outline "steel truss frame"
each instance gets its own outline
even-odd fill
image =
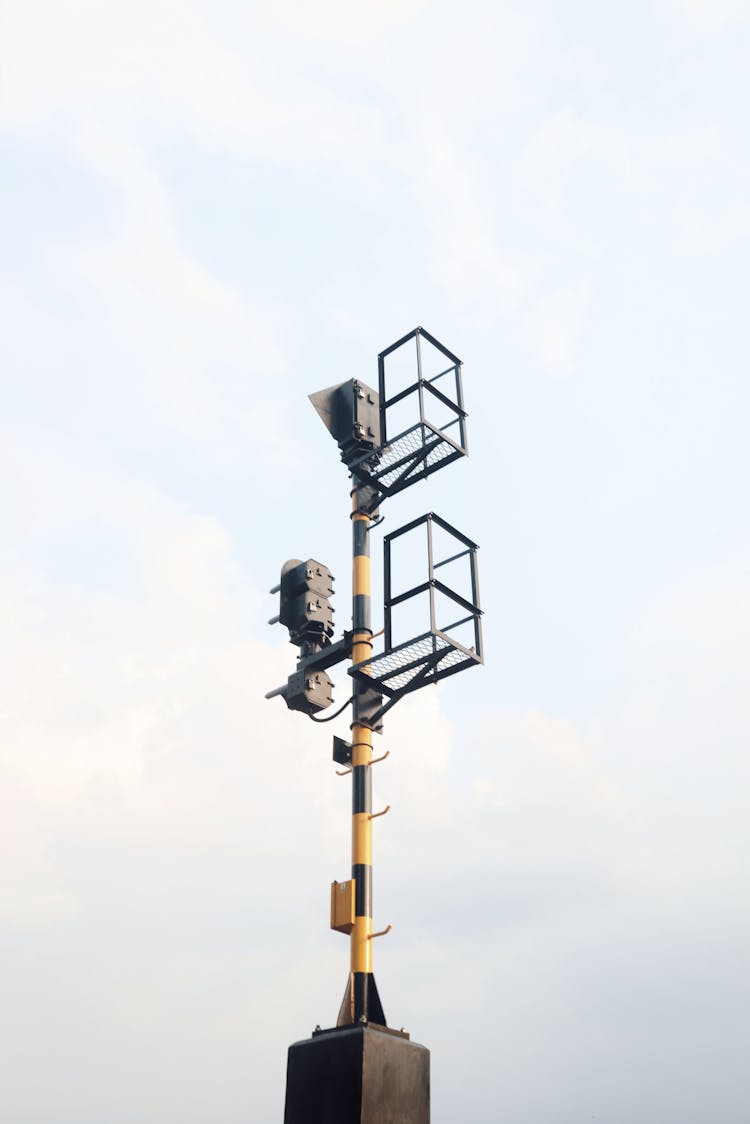
[[[402,697],[430,683],[435,683],[470,666],[483,663],[482,633],[477,564],[478,545],[435,513],[429,512],[384,537],[384,650],[349,669],[351,676],[365,680],[389,698],[380,713],[384,713]],[[392,591],[392,542],[422,525],[426,525],[427,557],[427,580],[395,595]],[[393,647],[393,608],[425,592],[429,593],[429,628],[422,633]],[[469,571],[472,598],[468,600],[435,575],[441,567],[466,557]],[[443,628],[437,624],[435,592],[445,595],[464,614]],[[433,527],[438,527],[457,542],[458,550],[444,558],[435,559]],[[473,629],[474,644],[470,646],[460,643],[450,632],[470,622]]]
[[[423,479],[468,453],[466,430],[466,412],[463,404],[462,361],[420,325],[380,353],[378,357],[381,447],[347,463],[354,474],[372,483],[383,498],[398,493],[417,481]],[[398,392],[389,396],[387,358],[413,340],[416,345],[416,378]],[[413,395],[417,398],[418,420],[397,434],[389,434],[389,414],[392,421],[392,409]],[[444,356],[449,365],[429,378],[424,375],[422,344],[424,339]],[[450,420],[439,428],[427,419],[428,406],[439,404],[449,412]],[[436,384],[445,379],[441,387]]]

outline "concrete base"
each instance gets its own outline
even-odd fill
[[[429,1052],[425,1047],[412,1042],[404,1035],[370,1025],[355,1025],[315,1033],[312,1038],[293,1044],[289,1049],[284,1124],[429,1124]]]

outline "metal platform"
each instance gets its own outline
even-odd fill
[[[482,661],[481,655],[473,649],[467,649],[442,633],[437,631],[426,633],[395,648],[373,656],[367,661],[353,666],[350,670],[351,675],[374,685],[384,694],[390,697],[400,696],[427,684],[435,682]]]
[[[355,678],[371,683],[378,691],[394,700],[425,685],[436,682],[466,668],[483,662],[481,620],[477,567],[477,545],[435,513],[428,513],[384,537],[384,650],[353,666],[348,672]],[[426,552],[425,580],[394,593],[393,543],[407,535],[423,535]],[[422,629],[410,638],[394,643],[394,610],[406,605],[422,624]],[[452,566],[453,581],[458,577],[463,593],[440,578],[437,573],[445,566]],[[459,619],[438,619],[448,614]],[[442,555],[437,549],[440,542],[443,546]]]
[[[371,457],[354,465],[359,475],[376,484],[380,493],[386,496],[394,495],[419,480],[424,479],[438,469],[465,455],[465,451],[446,433],[447,426],[441,430],[425,420],[421,420],[389,442],[379,453],[376,461]]]
[[[380,447],[347,462],[357,476],[374,484],[382,496],[393,495],[468,453],[461,373],[462,361],[422,327],[418,327],[379,354],[379,375]]]

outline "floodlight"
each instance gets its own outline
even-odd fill
[[[377,392],[355,378],[309,395],[309,399],[340,448],[342,460],[348,465],[364,456],[368,457],[381,446],[381,417]]]

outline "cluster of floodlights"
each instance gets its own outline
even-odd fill
[[[381,502],[468,453],[460,359],[420,326],[387,348],[378,356],[378,391],[353,378],[309,396],[336,443],[374,521]],[[429,513],[384,537],[384,644],[367,661],[349,667],[349,674],[373,691],[372,726],[377,729],[380,718],[404,695],[483,661],[476,544],[436,514]],[[313,559],[293,559],[283,565],[279,584],[270,592],[280,594],[279,614],[268,623],[282,623],[288,628],[291,642],[301,648],[296,673],[266,697],[282,696],[289,708],[313,716],[333,703],[333,685],[326,670],[352,654],[352,632],[345,632],[340,640],[333,642],[332,575],[327,567]],[[414,546],[421,547],[424,566],[417,583],[405,584],[399,580],[408,560],[408,572],[414,574]]]

